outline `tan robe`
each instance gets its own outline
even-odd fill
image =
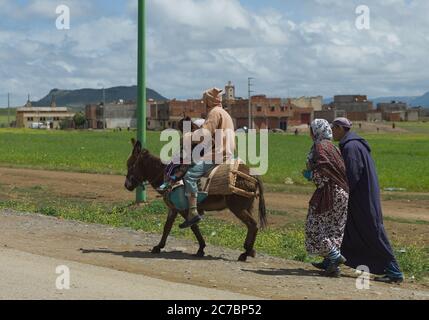
[[[232,119],[228,112],[218,105],[217,107],[211,109],[207,116],[206,122],[204,124],[202,128],[206,130],[211,134],[212,140],[212,153],[204,155],[203,160],[206,161],[216,161],[216,159],[221,159],[224,161],[232,159],[236,148],[234,124]],[[218,139],[223,141],[216,146],[216,134],[220,135]]]

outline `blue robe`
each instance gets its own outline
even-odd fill
[[[340,142],[340,148],[345,162],[350,191],[348,218],[341,250],[343,255],[348,259],[346,265],[355,269],[361,265],[367,266],[372,274],[384,274],[387,269],[392,269],[399,272],[399,267],[397,263],[386,233],[383,222],[379,184],[375,164],[371,156],[371,148],[365,140],[353,132],[349,132]]]

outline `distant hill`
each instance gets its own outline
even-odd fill
[[[370,100],[374,102],[375,105],[379,103],[388,103],[393,101],[402,102],[406,103],[412,106],[413,106],[413,103],[412,102],[418,97],[408,96],[394,96],[390,97],[384,97],[374,98],[370,98]]]
[[[103,89],[90,89],[68,90],[53,89],[47,96],[38,101],[32,103],[33,106],[49,106],[51,103],[53,94],[55,97],[57,106],[66,106],[78,108],[81,108],[88,104],[99,103],[103,101]],[[116,87],[105,89],[105,97],[106,103],[114,102],[121,99],[127,101],[137,101],[137,86],[132,86],[128,87],[124,86]],[[159,101],[169,100],[150,88],[147,88],[147,99],[151,99]]]
[[[412,105],[415,106],[422,106],[429,109],[429,91],[422,96],[417,98],[412,101]]]
[[[396,101],[404,102],[413,107],[421,106],[429,109],[429,92],[428,92],[424,94],[424,95],[416,97],[417,96],[395,96],[387,97],[369,98],[369,100],[374,102],[375,105],[379,103],[387,102]],[[333,98],[328,98],[324,99],[324,104],[328,104],[332,102],[333,102]]]

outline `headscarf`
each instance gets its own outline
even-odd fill
[[[203,100],[204,102],[207,106],[209,110],[210,110],[216,107],[222,107],[222,95],[223,89],[213,88],[204,92],[203,96]]]
[[[333,133],[330,125],[328,121],[324,119],[316,119],[312,122],[311,127],[312,131],[315,138],[315,143],[320,142],[323,140],[332,140],[333,136]]]
[[[324,119],[315,119],[311,124],[311,129],[313,133],[314,139],[314,143],[309,154],[307,158],[310,165],[314,157],[314,153],[315,147],[316,144],[322,142],[323,140],[327,140],[331,141],[333,137],[333,133],[330,125],[328,121]]]

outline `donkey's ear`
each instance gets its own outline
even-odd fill
[[[142,150],[142,145],[140,141],[136,141],[134,145],[134,153],[136,154],[140,154]]]

